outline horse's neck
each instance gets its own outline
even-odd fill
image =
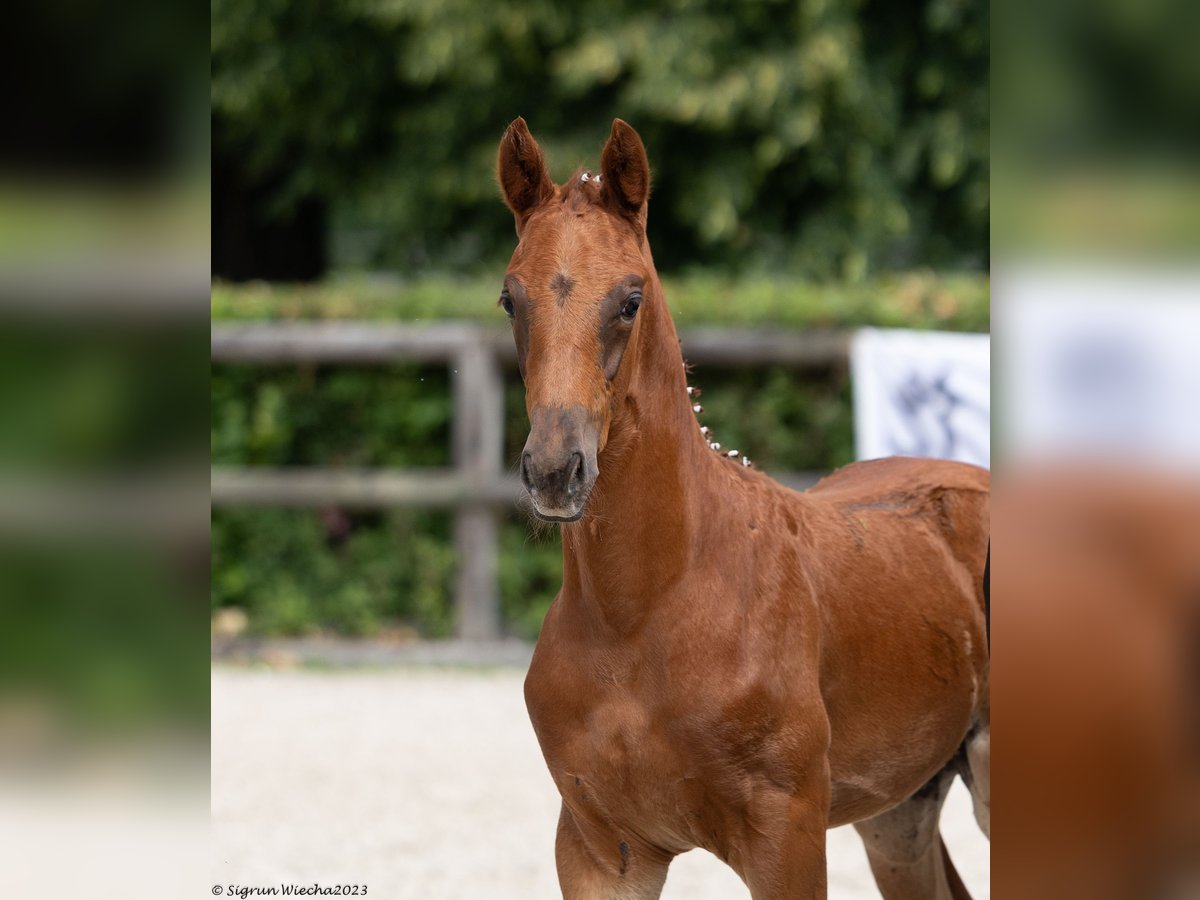
[[[581,613],[622,634],[637,627],[649,605],[684,574],[694,557],[708,513],[720,503],[718,484],[722,462],[708,447],[693,410],[678,339],[656,278],[656,298],[647,310],[633,353],[628,388],[621,406],[614,413],[597,480],[583,521],[563,527],[564,591]]]

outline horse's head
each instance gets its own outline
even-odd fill
[[[578,521],[598,475],[598,456],[607,442],[612,415],[628,385],[628,371],[622,371],[622,359],[638,335],[639,307],[655,282],[644,231],[651,173],[642,141],[632,127],[617,118],[603,150],[599,175],[581,171],[560,187],[550,179],[542,152],[521,117],[509,126],[499,147],[498,176],[505,200],[515,216],[519,242],[505,275],[500,304],[511,319],[531,428],[519,469],[537,516],[550,521]]]

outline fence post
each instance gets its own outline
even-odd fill
[[[501,372],[494,354],[485,343],[482,334],[475,331],[453,360],[454,409],[453,446],[455,464],[475,484],[481,486],[503,473],[504,390]],[[459,638],[475,641],[495,640],[500,637],[500,608],[498,584],[498,551],[499,513],[484,497],[480,490],[480,502],[460,505],[455,518],[455,543],[458,560],[458,576],[455,595],[456,627]]]

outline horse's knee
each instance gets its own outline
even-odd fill
[[[665,882],[669,860],[644,851],[619,838],[608,838],[589,833],[587,838],[565,805],[561,811],[556,840],[556,862],[560,885],[565,900],[653,900],[659,896]]]
[[[754,900],[826,900],[827,880],[825,846],[828,823],[828,784],[826,767],[813,767],[822,770],[812,780],[792,792],[767,789],[757,792],[745,811],[744,824],[735,835],[727,862],[745,881]]]

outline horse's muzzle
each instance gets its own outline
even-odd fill
[[[565,407],[537,407],[530,412],[531,432],[522,454],[520,469],[521,480],[529,494],[535,514],[543,520],[558,522],[573,522],[581,518],[597,474],[596,460],[598,441],[596,430],[582,406]]]

